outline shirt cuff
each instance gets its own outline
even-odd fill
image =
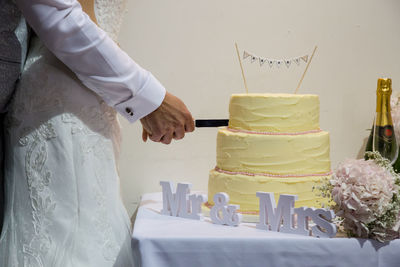
[[[115,105],[115,109],[124,117],[130,122],[132,123],[146,116],[155,110],[160,106],[164,99],[166,93],[166,89],[162,85],[150,72],[149,76],[147,81],[143,87],[136,95],[125,101]]]

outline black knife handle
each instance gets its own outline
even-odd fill
[[[228,126],[229,122],[229,120],[227,119],[201,119],[199,120],[195,120],[195,126],[198,127],[213,127]]]

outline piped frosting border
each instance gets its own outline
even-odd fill
[[[292,135],[294,136],[299,135],[303,135],[307,134],[323,132],[321,131],[323,130],[319,129],[306,131],[300,132],[292,132],[294,133],[286,132],[266,132],[252,131],[240,129],[236,129],[228,127],[224,128],[228,130],[228,131],[235,132],[246,133],[251,134],[270,135]]]
[[[241,172],[237,172],[224,170],[221,169],[216,166],[215,169],[215,171],[222,173],[233,175],[237,175],[237,174],[249,176],[262,176],[280,178],[289,178],[302,177],[321,176],[327,176],[332,175],[332,173],[334,172],[330,171],[326,173],[310,174],[286,174],[282,175],[280,174],[260,173]]]

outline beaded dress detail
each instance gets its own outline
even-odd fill
[[[21,79],[10,105],[10,111],[5,119],[6,139],[5,174],[6,209],[3,230],[0,241],[0,266],[58,267],[103,266],[133,266],[133,257],[130,243],[131,237],[131,227],[129,218],[120,196],[120,188],[116,165],[116,158],[120,137],[120,129],[116,114],[101,98],[82,84],[71,71],[50,52],[37,37],[33,37],[30,44],[29,52]],[[95,14],[100,27],[116,41],[125,11],[125,0],[95,0]]]

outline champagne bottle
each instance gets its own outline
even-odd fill
[[[390,100],[391,95],[392,91],[391,84],[391,79],[387,78],[379,78],[378,81],[376,95],[377,93],[376,110],[376,114],[369,138],[366,147],[366,151],[378,151],[382,157],[386,158],[393,164],[397,163],[396,161],[398,157],[398,145],[396,141],[393,124],[391,113]]]

